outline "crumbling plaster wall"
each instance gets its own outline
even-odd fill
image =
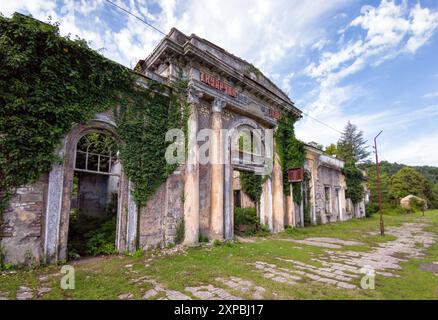
[[[183,167],[176,170],[173,174],[169,176],[165,183],[162,184],[144,207],[140,208],[139,213],[140,222],[139,223],[139,240],[140,248],[145,250],[155,248],[161,248],[174,243],[177,230],[183,218],[183,190],[184,186]]]
[[[22,264],[27,265],[37,265],[42,261],[43,213],[45,211],[48,180],[47,174],[44,174],[37,182],[18,188],[15,195],[10,199],[9,204],[6,210],[3,214],[3,224],[0,230],[0,246],[5,259],[3,263],[18,265]]]
[[[341,189],[341,178],[342,174],[340,171],[327,167],[319,165],[318,172],[316,181],[315,196],[315,205],[316,215],[321,217],[321,223],[325,223],[329,222],[328,217],[325,212],[325,187],[330,187],[331,211],[330,222],[340,221],[340,210],[335,210],[339,206],[336,194],[336,188]]]

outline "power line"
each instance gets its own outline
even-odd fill
[[[344,133],[340,131],[327,124],[320,120],[316,118],[311,116],[307,113],[303,111],[302,112],[302,113],[315,121],[316,121],[325,126],[331,129],[332,130],[336,131],[338,133],[342,134]]]
[[[121,7],[113,2],[109,0],[106,0],[108,3],[112,5],[130,15],[134,17],[142,22],[156,31],[165,36],[167,35],[162,31],[157,28],[143,19],[134,14],[128,10]]]

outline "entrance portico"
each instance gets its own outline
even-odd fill
[[[263,191],[259,208],[260,223],[267,225],[274,232],[282,231],[286,222],[282,172],[278,156],[275,152],[273,133],[276,127],[278,118],[283,111],[299,117],[301,114],[290,99],[267,78],[249,63],[232,55],[209,42],[194,35],[188,36],[173,28],[149,57],[138,65],[145,75],[155,74],[175,80],[182,75],[186,77],[189,82],[191,113],[189,121],[189,141],[188,160],[185,167],[184,202],[185,244],[196,244],[201,233],[212,239],[233,239],[234,235],[233,213],[234,207],[232,182],[234,169],[250,171],[260,171],[256,163],[241,164],[235,159],[236,152],[233,148],[233,140],[243,127],[261,133],[264,148],[258,156],[262,158],[264,174]],[[202,151],[204,142],[209,144],[208,158],[210,163],[199,163],[200,156],[205,156]],[[196,138],[199,132],[208,128],[212,131],[208,138]]]

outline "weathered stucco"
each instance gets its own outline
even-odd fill
[[[170,243],[174,243],[176,231],[183,218],[183,198],[182,194],[184,189],[184,182],[182,174],[183,170],[179,169],[171,175],[163,185],[161,185],[152,198],[147,202],[146,206],[140,209],[139,236],[139,244],[141,249],[162,248]]]
[[[47,175],[44,175],[40,180],[33,184],[21,187],[16,190],[16,194],[10,201],[8,207],[3,215],[3,228],[0,232],[1,248],[5,257],[4,263],[9,264],[39,264],[42,255],[43,221],[43,213],[45,208],[48,180]]]

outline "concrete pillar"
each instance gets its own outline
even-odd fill
[[[212,121],[211,125],[212,129],[212,138],[210,150],[211,152],[210,156],[211,164],[211,213],[210,236],[213,239],[224,239],[224,182],[223,145],[223,137],[221,136],[222,122],[222,111],[225,106],[225,102],[219,99],[215,99],[212,106]]]
[[[139,236],[138,233],[138,208],[136,204],[132,195],[132,184],[130,180],[128,183],[128,202],[126,234],[127,234],[127,249],[129,253],[134,253],[137,249],[137,241]]]
[[[265,181],[263,185],[260,206],[260,223],[267,226],[272,233],[273,230],[273,221],[272,194],[272,181],[271,177],[268,176]]]
[[[279,157],[276,152],[274,155],[274,161],[272,177],[273,191],[272,189],[273,195],[273,232],[279,232],[284,231],[284,220],[285,214],[284,205],[283,182],[282,170]]]
[[[225,165],[225,184],[224,193],[225,191],[224,198],[225,202],[224,215],[224,224],[225,230],[224,232],[226,240],[230,240],[234,239],[234,214],[233,191],[233,172],[231,164],[227,162]]]
[[[293,195],[289,195],[286,199],[286,206],[288,219],[288,223],[290,226],[295,227],[296,225],[295,216],[295,212],[293,202]]]
[[[198,243],[199,239],[199,225],[200,221],[199,208],[199,163],[198,159],[199,151],[197,141],[198,123],[197,104],[200,101],[191,95],[190,101],[191,100],[190,116],[188,120],[188,152],[185,172],[184,189],[184,212],[185,232],[184,245],[194,245]]]
[[[44,244],[43,248],[44,252],[44,263],[54,263],[58,261],[58,254],[59,234],[61,214],[63,186],[63,166],[61,165],[55,164],[52,169],[49,175],[49,179],[47,201],[47,207],[46,211]]]
[[[316,225],[317,223],[316,210],[316,189],[315,176],[312,172],[311,175],[311,182],[310,180],[311,186],[311,202],[310,204],[311,208],[312,220],[313,225]]]

